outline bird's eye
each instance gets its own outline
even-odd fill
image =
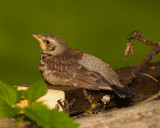
[[[45,41],[46,44],[50,44],[50,41],[48,40]]]

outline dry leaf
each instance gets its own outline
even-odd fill
[[[134,56],[134,46],[132,42],[128,42],[127,45],[127,46],[125,50],[125,54],[123,58],[124,59],[126,59],[128,55],[129,56]]]

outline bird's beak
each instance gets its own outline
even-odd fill
[[[35,34],[32,34],[32,36],[38,40],[40,40],[40,36]]]
[[[41,38],[40,35],[32,34],[32,36],[38,40],[43,51],[44,50],[45,50],[46,47]]]

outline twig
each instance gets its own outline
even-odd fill
[[[159,96],[160,96],[160,90],[159,92],[155,94],[149,98],[148,98],[145,100],[139,103],[142,104],[143,104],[155,99],[156,98]]]
[[[58,100],[57,101],[57,102],[61,107],[65,112],[66,110],[66,109],[62,103],[61,100],[62,99]]]
[[[145,66],[150,62],[152,58],[160,52],[160,43],[151,42],[145,39],[143,35],[139,32],[137,31],[133,31],[135,32],[130,33],[127,38],[130,44],[131,42],[132,44],[131,40],[138,40],[149,46],[154,47],[148,54],[146,57],[137,68],[133,73],[131,73],[126,80],[124,80],[123,84],[126,85],[130,84],[139,72],[142,71]],[[125,51],[125,55],[124,59],[125,58],[129,55],[133,55],[130,53],[134,53],[133,51],[133,46],[132,48],[129,48],[128,47],[125,49],[131,49]],[[133,36],[130,35],[133,34]],[[133,45],[129,46],[131,47]],[[132,50],[131,52],[130,50],[131,50]]]
[[[159,81],[150,75],[145,73],[138,73],[144,75],[150,78],[156,82],[157,82]]]
[[[131,42],[131,40],[138,40],[142,42],[147,45],[152,46],[150,47],[155,47],[160,44],[158,43],[160,42],[155,42],[149,41],[145,39],[143,33],[142,35],[139,31],[135,31],[131,33],[127,36],[128,41]],[[132,35],[133,35],[133,36],[132,37]]]

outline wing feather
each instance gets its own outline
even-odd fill
[[[102,85],[105,84],[106,86],[106,82],[105,80],[99,73],[92,71],[91,71],[87,69],[83,66],[77,62],[73,59],[70,59],[66,60],[65,58],[57,57],[51,57],[53,58],[48,58],[45,60],[48,67],[52,69],[55,76],[60,77],[67,80],[72,84],[77,87],[85,88],[88,89],[99,90],[99,89],[98,85]]]

